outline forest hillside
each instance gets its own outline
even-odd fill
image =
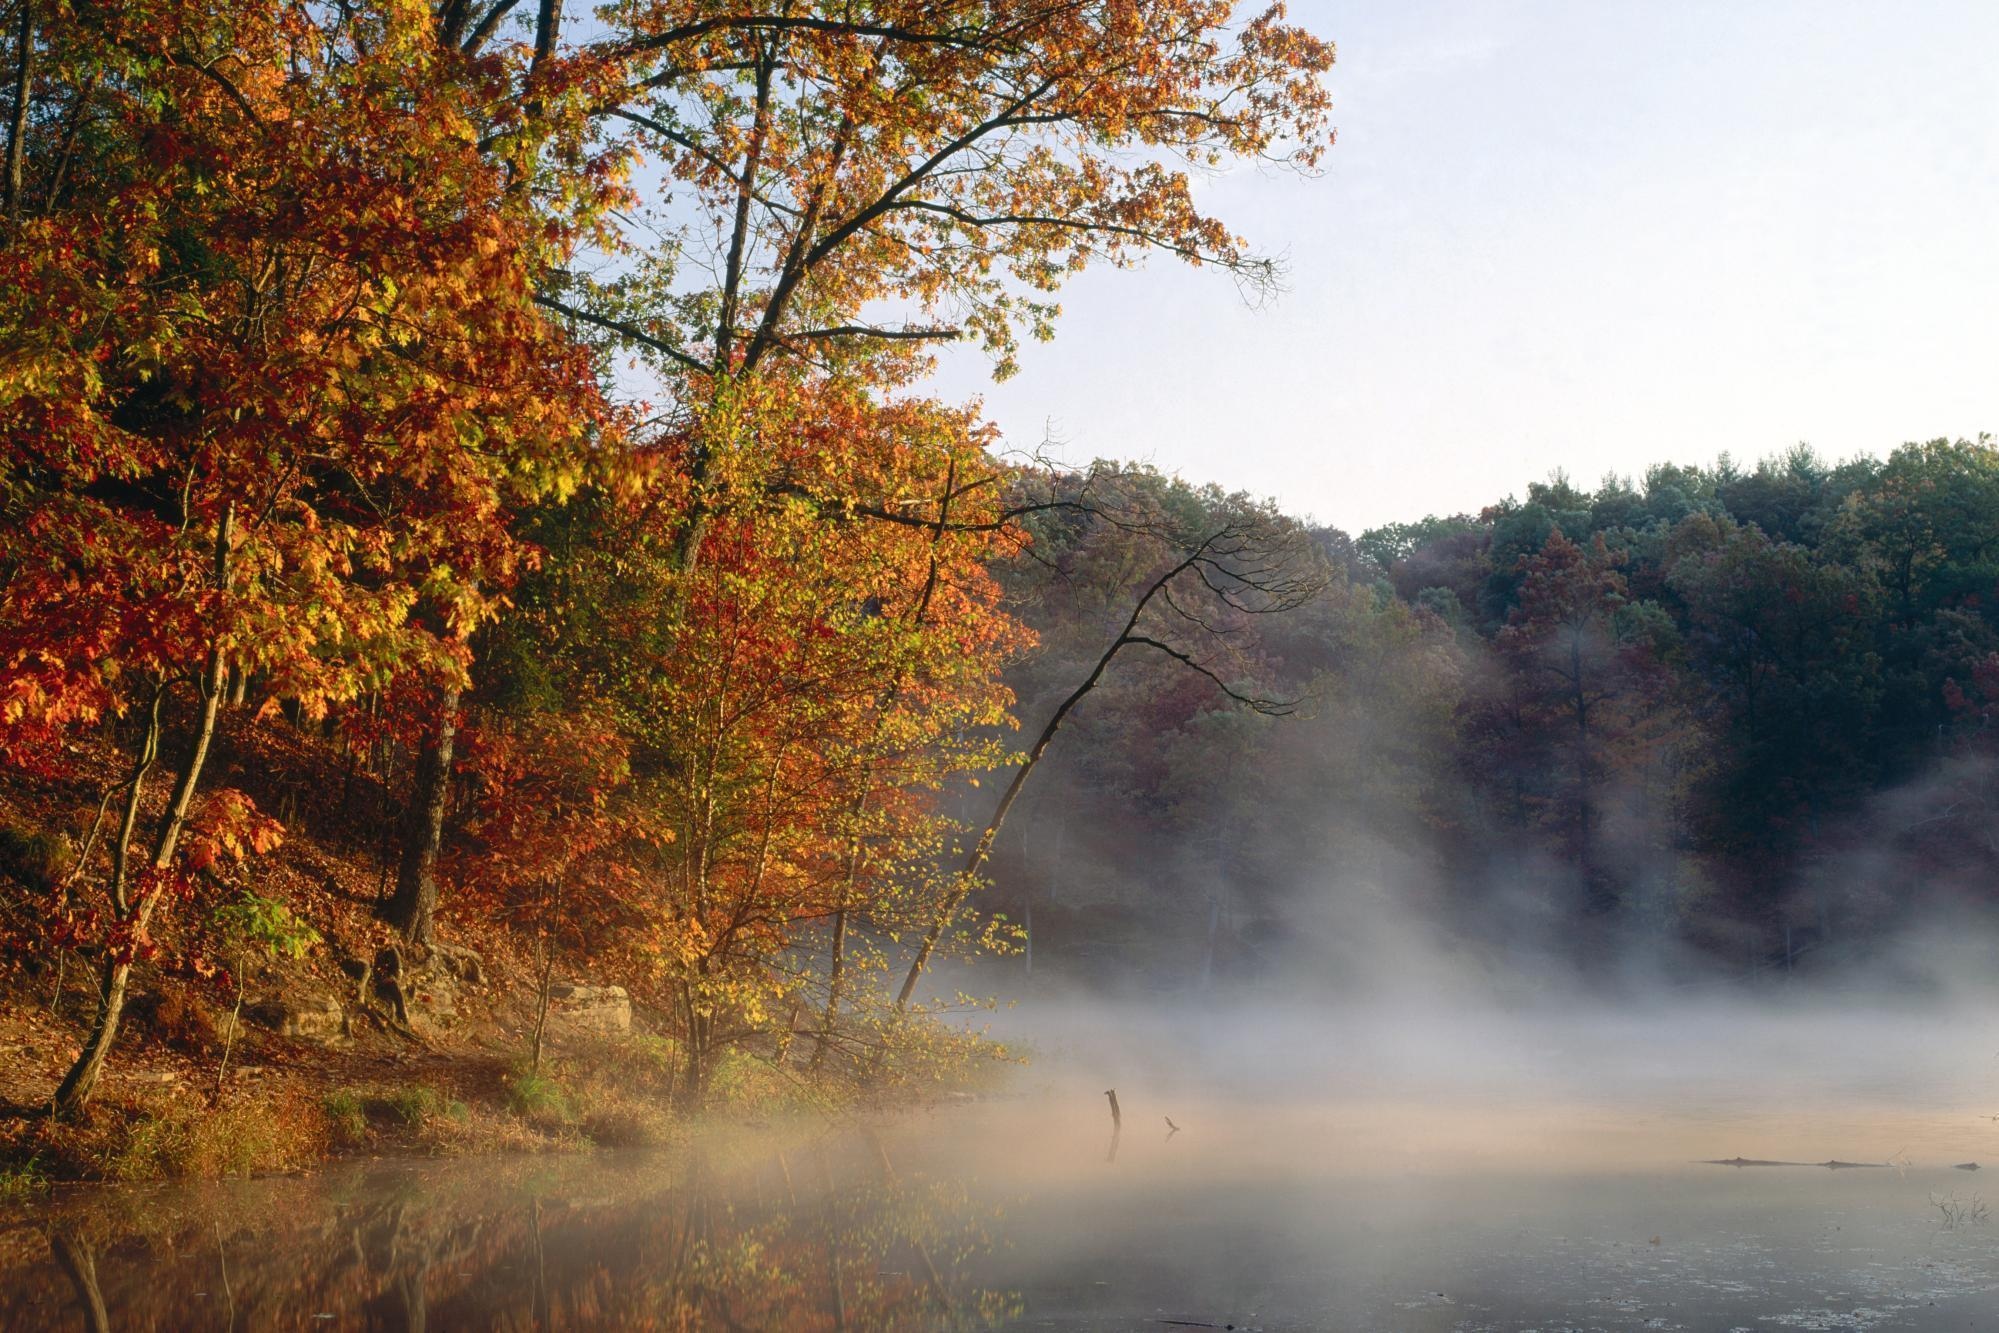
[[[1473,513],[1393,524],[1358,534],[1307,528],[1333,575],[1323,594],[1293,614],[1261,622],[1240,652],[1293,707],[1285,718],[1238,708],[1162,661],[1138,661],[1085,712],[1000,848],[998,901],[1041,925],[1036,967],[1108,983],[1168,986],[1293,975],[1304,964],[1332,991],[1387,982],[1382,945],[1418,921],[1428,942],[1516,979],[1549,961],[1605,982],[1724,979],[1884,957],[1903,929],[1944,910],[1992,907],[1999,789],[1999,450],[1983,439],[1931,441],[1833,464],[1803,445],[1750,465],[1662,465],[1585,490],[1559,475]],[[1129,594],[1113,528],[1071,536],[1054,526],[1002,577],[1043,649],[1007,675],[1031,717],[1082,668]],[[1220,497],[1162,479],[1157,485],[1195,506]]]

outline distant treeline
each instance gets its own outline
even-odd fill
[[[1581,962],[1751,969],[1808,955],[1849,956],[1925,906],[1992,898],[1998,865],[1999,451],[1984,438],[1905,445],[1889,457],[1832,464],[1803,446],[1755,465],[1661,466],[1587,490],[1560,475],[1476,513],[1313,537],[1337,576],[1309,608],[1255,625],[1256,644],[1237,649],[1270,688],[1300,701],[1291,718],[1245,713],[1168,663],[1135,663],[1078,717],[1041,790],[1000,850],[1001,895],[1017,914],[1039,913],[1042,960],[1162,979],[1268,972],[1285,962],[1324,957],[1356,974],[1378,965],[1385,921],[1442,926],[1475,951],[1565,951]],[[1015,672],[1025,717],[1062,688],[1120,612],[1119,531],[1103,526],[1040,531],[1033,559],[1013,568],[1009,589],[1045,646]],[[1200,507],[1221,497],[1161,480],[1168,503]]]

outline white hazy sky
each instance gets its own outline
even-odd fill
[[[1295,0],[1291,16],[1340,46],[1333,86],[1340,137],[1319,180],[1241,170],[1205,187],[1216,211],[1263,249],[1288,256],[1288,290],[1273,308],[1246,309],[1227,276],[1155,259],[1141,272],[1092,272],[1068,289],[1056,342],[1027,347],[1018,377],[994,386],[975,357],[952,352],[937,387],[951,397],[978,394],[1017,445],[1054,433],[1066,458],[1137,457],[1191,478],[1278,497],[1289,510],[1350,528],[1478,507],[1563,467],[1581,483],[1658,462],[1758,457],[1804,439],[1833,457],[1884,451],[1905,440],[1999,429],[1999,4],[1992,0]]]

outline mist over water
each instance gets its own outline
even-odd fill
[[[306,1178],[199,1187],[75,1192],[0,1240],[0,1328],[58,1326],[100,1303],[111,1327],[994,1329],[1422,1330],[1975,1329],[1999,1324],[1999,1232],[1984,1183],[1999,1165],[1999,933],[1982,913],[1940,905],[1845,954],[1819,950],[1747,970],[1618,939],[1588,958],[1533,916],[1542,887],[1523,882],[1511,931],[1482,932],[1442,921],[1382,856],[1371,874],[1308,878],[1284,898],[1284,938],[1249,967],[1216,968],[1202,922],[1182,923],[1178,966],[1122,966],[1115,950],[1055,948],[938,969],[930,989],[994,996],[997,1008],[965,1015],[1025,1060],[990,1092],[907,1109],[709,1127],[672,1151],[457,1164],[378,1162]],[[1906,874],[1886,855],[1839,874]]]
[[[1185,1318],[1268,1328],[1973,1328],[1999,1317],[1999,1255],[1973,1163],[1999,1164],[1999,1004],[1980,980],[1984,935],[1959,929],[1914,932],[1877,967],[1832,983],[1601,988],[1550,966],[1539,976],[1335,995],[1312,982],[1104,1002],[1047,985],[995,1018],[992,1030],[1035,1051],[1017,1102],[973,1110],[976,1169],[1039,1198],[1036,1252],[1071,1275],[1066,1312],[1043,1306],[1047,1327],[1136,1328],[1147,1319]],[[1123,1128],[1114,1137],[1105,1088],[1118,1092]],[[1724,1167],[1730,1158],[1798,1164]]]
[[[1104,1000],[1043,977],[990,1025],[1033,1055],[1002,1092],[908,1111],[709,1130],[674,1152],[453,1164],[392,1163],[202,1189],[87,1192],[59,1201],[37,1228],[8,1231],[0,1325],[42,1328],[70,1317],[86,1272],[117,1327],[434,1327],[1123,1330],[1198,1327],[1275,1330],[1967,1329],[1999,1315],[1999,1246],[1972,1161],[1999,1159],[1999,1018],[1978,987],[1941,984],[1970,965],[1939,941],[1920,948],[1948,965],[1930,985],[1705,987],[1610,996],[1572,979],[1525,989],[1407,989],[1334,996],[1278,986]],[[1739,1157],[1802,1164],[1734,1167],[1705,1161]]]
[[[1317,1004],[1233,1001],[1218,1007],[1025,1003],[993,1027],[1034,1047],[1036,1096],[1086,1103],[1108,1124],[1100,1088],[1117,1087],[1129,1121],[1159,1126],[1165,1116],[1225,1140],[1244,1155],[1244,1169],[1297,1169],[1288,1136],[1312,1137],[1320,1147],[1305,1160],[1380,1171],[1586,1171],[1730,1157],[1879,1161],[1907,1156],[1948,1165],[1976,1159],[1999,1141],[1999,1030],[1994,1009],[1927,998],[1874,1003],[1852,995],[1760,999],[1712,994],[1643,1004],[1578,994],[1521,1008],[1404,998]]]
[[[1578,968],[1552,951],[1502,967],[1473,962],[1438,934],[1363,894],[1344,903],[1361,946],[1343,951],[1337,966],[1204,989],[1198,976],[1109,1000],[1043,967],[991,1021],[991,1032],[1032,1052],[1017,1100],[966,1112],[978,1130],[948,1151],[972,1154],[980,1174],[1019,1184],[1060,1238],[1040,1233],[1033,1251],[1069,1273],[1068,1306],[1056,1311],[1042,1272],[1044,1327],[1116,1328],[1181,1317],[1266,1328],[1977,1328],[1999,1318],[1999,1242],[1986,1219],[1982,1170],[1999,1164],[1999,994],[1992,989],[1991,924],[1975,914],[1936,915],[1876,944],[1871,962],[1741,977],[1710,967],[1675,985],[1644,968]],[[1000,990],[999,965],[987,964],[964,981]],[[1123,1126],[1114,1133],[1105,1089],[1117,1090]]]

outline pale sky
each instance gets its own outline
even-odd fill
[[[1989,0],[1842,3],[1838,0],[1294,0],[1291,16],[1340,46],[1332,82],[1339,139],[1319,180],[1241,170],[1205,188],[1213,209],[1262,249],[1288,256],[1289,288],[1273,308],[1246,309],[1226,275],[1155,259],[1139,272],[1093,271],[1068,288],[1056,341],[1026,347],[1017,377],[995,386],[976,357],[952,351],[935,388],[951,398],[983,393],[989,414],[1023,447],[1052,430],[1068,459],[1142,458],[1190,478],[1277,497],[1288,510],[1351,529],[1482,506],[1562,467],[1581,484],[1664,460],[1752,459],[1804,440],[1837,459],[1915,439],[1999,431],[1999,3]]]

